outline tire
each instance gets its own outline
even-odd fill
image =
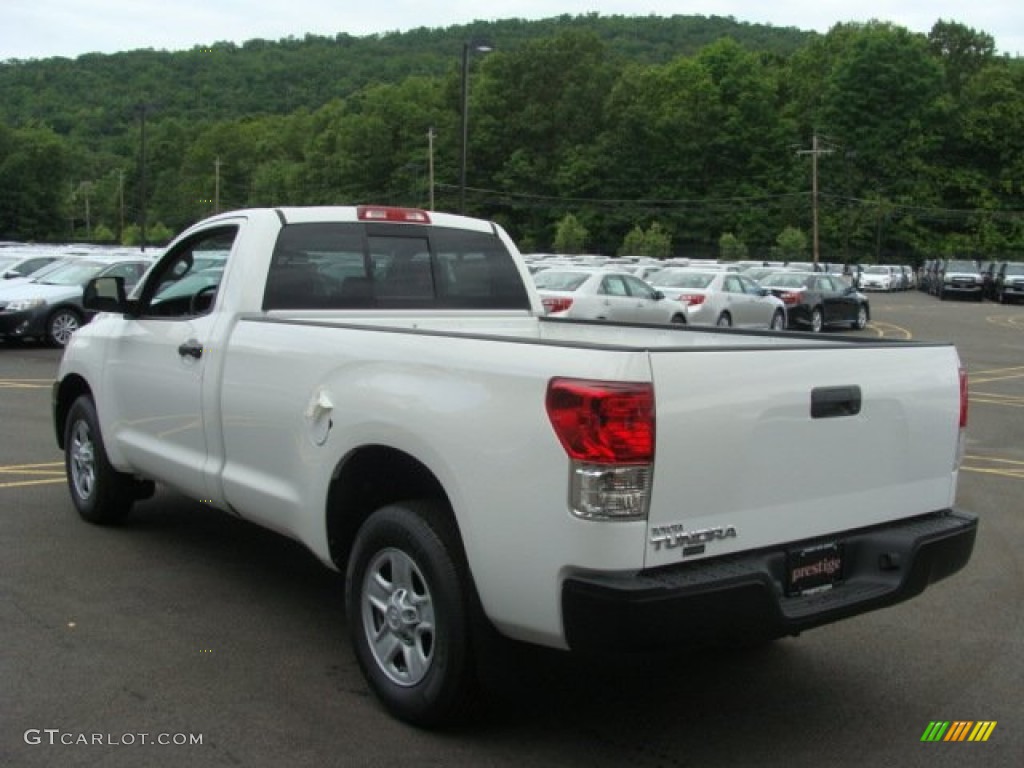
[[[770,329],[774,331],[783,331],[786,327],[786,320],[785,315],[781,310],[777,310],[773,315],[770,324]]]
[[[72,500],[81,517],[91,523],[102,525],[118,523],[127,515],[136,497],[134,478],[116,471],[109,463],[102,440],[94,403],[89,395],[82,395],[71,405],[64,427],[65,464],[69,489]]]
[[[823,313],[820,307],[816,307],[812,310],[811,317],[811,331],[815,333],[820,333],[824,327]]]
[[[670,320],[670,324],[677,325],[686,325],[687,323],[685,316],[676,314],[672,316]]]
[[[72,334],[82,326],[81,316],[73,310],[66,308],[59,308],[48,318],[46,328],[46,339],[52,346],[63,347],[68,343]]]
[[[867,326],[869,318],[867,307],[862,304],[858,306],[857,315],[852,325],[855,330],[862,330]]]
[[[477,699],[479,688],[472,644],[475,598],[462,549],[446,506],[432,501],[409,501],[383,507],[366,519],[355,539],[346,576],[346,599],[348,623],[355,655],[366,680],[385,708],[397,718],[415,726],[434,727],[452,724],[465,718]]]
[[[728,312],[723,312],[718,318],[716,322],[716,327],[723,327],[727,328],[732,326],[732,321],[731,317]]]

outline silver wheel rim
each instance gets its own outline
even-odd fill
[[[77,319],[73,314],[62,312],[54,317],[51,323],[51,334],[54,340],[62,346],[66,345],[73,333],[80,327]]]
[[[721,315],[716,324],[720,327],[731,327],[731,322],[730,318],[726,315]]]
[[[70,472],[75,492],[81,500],[88,500],[94,491],[96,479],[96,464],[95,447],[88,424],[81,420],[74,423],[71,437],[70,454]]]
[[[867,326],[867,311],[863,306],[858,309],[857,326],[860,330]]]
[[[812,330],[815,332],[820,332],[822,328],[823,322],[822,316],[820,312],[815,311],[812,315]]]
[[[429,671],[432,664],[436,634],[434,606],[428,585],[416,563],[405,552],[388,547],[374,556],[364,577],[361,595],[362,622],[369,648],[378,667],[393,683],[403,687],[413,686],[422,681]]]
[[[783,317],[781,313],[776,313],[773,317],[771,327],[774,330],[782,330],[785,324]]]

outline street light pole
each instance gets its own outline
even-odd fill
[[[471,52],[488,53],[495,49],[489,41],[478,39],[467,42],[463,43],[461,66],[461,112],[462,124],[460,178],[460,203],[459,210],[461,214],[465,214],[466,210],[465,203],[468,147],[468,72],[469,56]]]

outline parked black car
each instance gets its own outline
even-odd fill
[[[761,284],[784,302],[787,308],[788,326],[792,328],[804,328],[819,333],[825,326],[844,325],[860,330],[864,328],[870,320],[870,309],[867,297],[837,275],[808,272],[778,272],[762,278]]]
[[[1000,265],[994,281],[994,299],[1000,303],[1017,302],[1024,300],[1024,263],[1014,262],[1004,262]]]
[[[985,298],[995,300],[995,281],[1001,262],[998,260],[990,260],[982,264],[980,268],[982,279],[982,293]]]

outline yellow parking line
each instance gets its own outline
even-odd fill
[[[910,330],[894,324],[876,321],[872,321],[867,328],[873,331],[881,338],[901,338],[908,341],[914,337]]]
[[[964,457],[964,461],[980,464],[981,466],[975,466],[965,465],[961,466],[962,470],[976,473],[997,475],[1014,479],[1024,479],[1024,461],[995,457],[989,457],[969,454]],[[986,464],[997,465],[993,467],[983,466]]]
[[[993,394],[971,393],[968,400],[972,403],[997,405],[1015,407],[1024,407],[1024,399],[1016,396],[1005,396]]]
[[[14,488],[39,485],[64,483],[67,479],[64,477],[58,477],[60,478],[55,478],[39,480],[19,481],[6,483],[0,483],[0,489]]]
[[[6,388],[13,389],[47,389],[51,387],[53,380],[35,379],[0,379],[0,389]]]
[[[23,487],[28,486],[63,483],[67,480],[63,462],[49,462],[47,463],[34,463],[11,465],[0,465],[0,477],[7,476],[14,476],[27,477],[28,479],[13,480],[9,482],[0,482],[0,489]]]

